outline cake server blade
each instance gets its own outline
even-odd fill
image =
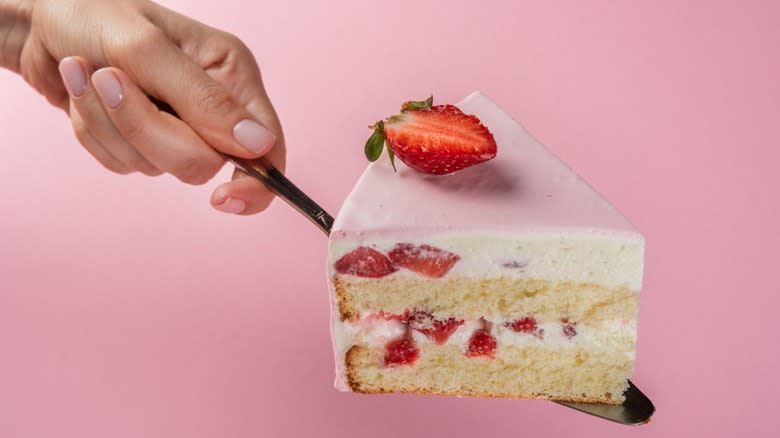
[[[651,400],[629,380],[628,387],[624,394],[625,400],[621,405],[616,405],[597,403],[583,403],[559,401],[554,402],[570,408],[598,417],[626,425],[640,425],[648,423],[655,410],[655,408]]]
[[[249,160],[221,153],[224,158],[246,173],[262,182],[265,186],[313,223],[329,236],[334,221],[333,217],[296,186],[269,162],[265,158],[261,158]],[[564,406],[604,419],[627,425],[639,425],[647,423],[655,410],[653,403],[629,380],[628,387],[625,393],[625,402],[620,405],[615,405],[596,403],[581,403],[558,401],[554,401]],[[173,108],[168,104],[150,96],[151,101],[161,110],[178,117]]]

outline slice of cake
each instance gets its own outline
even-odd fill
[[[447,175],[428,175],[397,161],[381,160],[370,164],[343,205],[333,227],[329,244],[328,274],[333,306],[333,332],[339,389],[365,393],[399,392],[443,395],[536,398],[621,404],[634,361],[639,297],[642,280],[644,240],[637,230],[611,205],[487,97],[476,92],[457,105],[465,114],[474,114],[495,137],[494,159]]]

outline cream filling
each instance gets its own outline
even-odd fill
[[[460,258],[445,276],[485,278],[508,276],[513,276],[555,281],[570,281],[602,284],[606,287],[627,287],[633,290],[641,289],[643,266],[644,240],[640,236],[634,237],[579,233],[545,233],[524,235],[501,233],[444,233],[437,235],[430,235],[423,239],[402,239],[403,243],[426,244],[457,254]],[[334,275],[333,264],[344,255],[359,246],[369,246],[387,255],[400,240],[339,238],[331,239],[329,249],[329,274]],[[420,275],[401,268],[392,276]]]
[[[590,350],[613,350],[616,343],[625,345],[626,338],[630,340],[630,345],[634,347],[637,333],[637,321],[605,321],[596,326],[575,325],[576,335],[570,338],[564,334],[563,325],[559,322],[537,323],[537,330],[543,330],[543,336],[539,337],[529,333],[515,331],[504,325],[505,320],[491,323],[490,333],[496,338],[499,354],[502,345],[512,345],[518,347],[542,346],[553,349],[563,349],[568,347],[586,345]],[[407,329],[401,321],[371,317],[352,322],[336,321],[333,327],[333,334],[337,365],[336,388],[343,391],[349,390],[345,377],[344,360],[347,351],[354,345],[364,345],[381,350],[389,342],[404,335]],[[483,323],[478,319],[468,319],[448,339],[444,345],[454,345],[466,351],[471,337],[475,331],[483,328]],[[412,337],[418,345],[430,344],[435,342],[416,330],[412,330]],[[633,361],[635,357],[635,350],[623,351],[627,361]]]

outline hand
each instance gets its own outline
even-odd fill
[[[266,156],[281,171],[285,165],[285,148],[281,126],[263,86],[259,69],[251,53],[238,38],[202,24],[146,0],[107,1],[103,0],[0,0],[0,30],[6,29],[5,45],[0,56],[0,64],[18,72],[52,104],[68,112],[77,138],[92,156],[111,171],[122,174],[138,171],[151,176],[166,172],[189,184],[202,184],[211,179],[225,163],[217,151],[247,158]],[[239,214],[251,214],[264,210],[274,197],[261,183],[236,170],[232,181],[217,187],[211,198],[212,205],[219,210]],[[149,101],[148,94],[170,104],[181,119],[160,111]],[[11,16],[16,17],[12,26],[7,24]]]

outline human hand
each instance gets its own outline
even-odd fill
[[[0,0],[0,29],[7,28],[0,64],[19,73],[52,104],[68,112],[77,138],[89,153],[109,170],[122,174],[138,171],[150,176],[166,172],[189,184],[202,184],[211,179],[225,163],[217,151],[245,158],[264,156],[283,172],[285,164],[285,147],[281,126],[263,86],[259,69],[251,53],[238,38],[185,17],[147,0],[106,1],[102,0]],[[236,170],[232,181],[218,186],[211,196],[211,204],[220,211],[239,214],[251,214],[264,210],[274,197],[261,183]],[[181,119],[158,110],[146,95],[153,96],[171,105]],[[13,14],[19,19],[14,26],[3,25],[4,18]]]

